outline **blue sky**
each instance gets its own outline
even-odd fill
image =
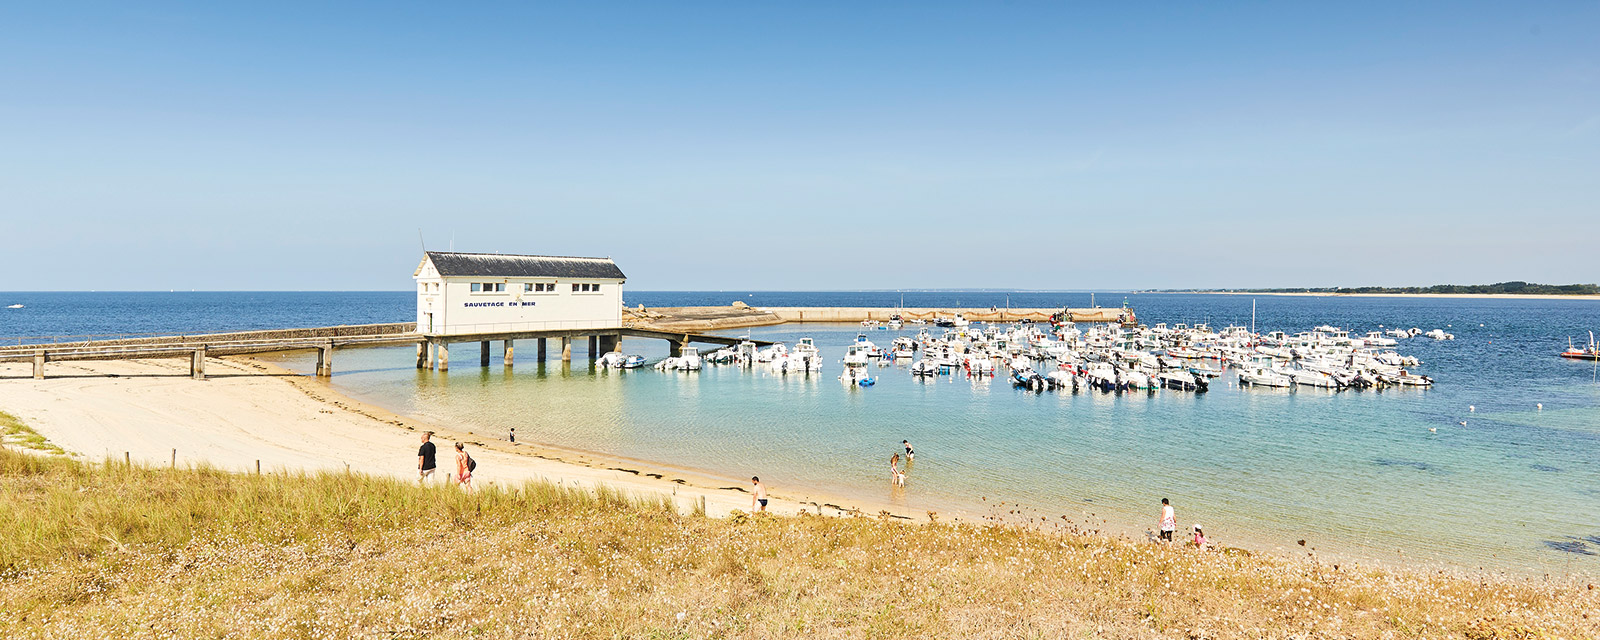
[[[1600,271],[1600,3],[1101,3],[835,3],[309,4],[12,2],[0,6],[0,233],[8,267],[0,290],[408,289],[422,234],[431,248],[616,257],[638,289],[813,289],[999,287],[1039,289],[1400,285],[1504,281],[1597,282]]]

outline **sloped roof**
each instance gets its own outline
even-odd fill
[[[441,276],[534,277],[614,279],[625,280],[626,276],[610,258],[543,256],[442,252],[430,251],[425,253]]]

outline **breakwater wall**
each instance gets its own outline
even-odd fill
[[[906,320],[934,320],[938,318],[953,318],[957,313],[970,321],[997,322],[1010,322],[1022,320],[1047,321],[1053,314],[1063,311],[1058,308],[1021,308],[1007,309],[985,308],[904,308],[888,307],[882,308],[860,307],[764,307],[759,310],[773,314],[785,322],[838,322],[887,321],[897,315]],[[1111,322],[1132,321],[1134,317],[1131,309],[1115,308],[1093,308],[1089,309],[1066,309],[1074,322]]]
[[[952,318],[958,314],[970,321],[995,322],[1010,322],[1023,320],[1048,321],[1052,315],[1063,310],[1058,308],[1004,309],[973,308],[819,307],[764,307],[728,306],[724,307],[667,307],[647,309],[628,309],[624,317],[631,324],[666,331],[707,331],[804,322],[856,323],[875,320],[885,323],[898,314],[905,320],[925,320],[930,322],[940,318]],[[1066,309],[1074,322],[1136,322],[1132,309],[1114,308]]]

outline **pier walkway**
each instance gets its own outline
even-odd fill
[[[693,343],[735,346],[741,338],[630,327],[603,327],[556,329],[503,327],[498,330],[465,334],[433,335],[417,333],[415,322],[178,335],[60,336],[38,336],[0,339],[0,362],[33,362],[33,378],[44,379],[47,362],[165,358],[189,358],[191,377],[205,379],[205,358],[277,352],[317,350],[318,354],[317,376],[329,376],[332,372],[333,353],[337,348],[416,345],[418,368],[449,369],[449,344],[480,342],[480,366],[490,365],[490,342],[503,342],[504,365],[512,366],[515,340],[536,339],[539,360],[545,360],[548,340],[558,340],[563,361],[571,361],[573,339],[587,338],[589,358],[597,358],[601,353],[619,349],[623,336],[668,340],[672,355],[679,355],[683,346]],[[754,341],[762,347],[770,342]]]

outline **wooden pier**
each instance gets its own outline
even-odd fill
[[[549,340],[557,340],[562,361],[571,361],[573,340],[586,340],[590,360],[608,351],[619,350],[623,336],[667,340],[672,355],[679,355],[683,346],[693,343],[735,346],[741,338],[632,327],[544,330],[515,330],[468,334],[428,335],[417,332],[415,323],[379,324],[183,335],[113,336],[82,336],[10,338],[0,348],[0,362],[33,362],[33,379],[46,378],[46,363],[68,361],[186,358],[190,363],[190,375],[196,379],[205,379],[205,360],[221,356],[317,350],[316,376],[332,376],[335,349],[341,348],[416,345],[418,368],[449,370],[449,345],[477,341],[480,346],[479,367],[491,364],[491,342],[502,342],[504,366],[512,366],[516,340],[536,340],[538,361],[546,360]],[[762,346],[771,344],[765,341],[752,341]]]
[[[204,380],[206,358],[276,352],[317,350],[316,376],[332,376],[334,351],[341,348],[416,345],[416,368],[446,371],[450,366],[450,344],[479,342],[479,367],[490,367],[492,342],[500,342],[503,364],[512,367],[517,340],[535,340],[538,362],[546,360],[553,340],[563,362],[571,362],[574,340],[585,340],[590,360],[619,349],[623,337],[666,340],[672,356],[680,355],[682,347],[694,343],[728,346],[738,345],[742,338],[704,334],[708,331],[799,322],[858,323],[864,321],[887,321],[897,315],[906,320],[953,319],[957,314],[972,322],[1046,321],[1061,311],[1076,322],[1137,322],[1131,308],[1058,309],[804,307],[752,308],[738,304],[725,307],[695,307],[628,310],[621,327],[531,328],[502,327],[495,331],[443,334],[418,333],[416,323],[396,323],[164,336],[79,336],[0,339],[0,362],[33,362],[33,378],[43,379],[48,362],[161,358],[188,358],[192,377]],[[769,346],[770,342],[752,339],[759,346]]]

